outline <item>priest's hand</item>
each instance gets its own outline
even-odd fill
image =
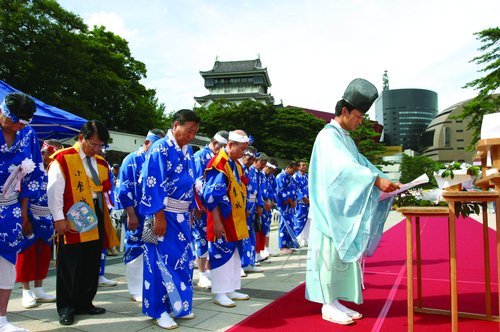
[[[374,185],[379,189],[384,192],[392,192],[400,188],[400,186],[396,183],[394,183],[387,179],[379,177],[377,177],[377,178]]]

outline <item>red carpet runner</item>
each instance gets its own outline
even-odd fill
[[[353,309],[360,311],[365,317],[350,326],[342,326],[321,320],[320,310],[321,305],[304,299],[305,285],[301,285],[227,331],[236,332],[260,330],[291,331],[347,331],[351,332],[364,331],[407,331],[405,237],[405,223],[401,222],[386,232],[376,253],[365,261],[365,280],[364,303],[358,306],[351,305]],[[446,218],[421,218],[421,225],[423,296],[423,306],[449,309],[449,278],[447,222]],[[471,219],[457,221],[457,243],[459,291],[459,311],[485,313],[483,262],[482,225]],[[414,331],[451,331],[450,316],[445,316],[415,313]],[[493,314],[498,315],[498,287],[496,273],[495,232],[490,230],[490,246]],[[499,323],[459,318],[459,331],[499,331]]]

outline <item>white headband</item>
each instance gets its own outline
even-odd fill
[[[248,136],[241,135],[233,131],[230,131],[229,133],[228,140],[240,143],[248,143],[249,141],[249,140]]]
[[[218,142],[222,144],[227,144],[227,140],[218,133],[216,133],[213,138]]]
[[[276,166],[268,162],[266,164],[267,167],[274,169],[276,169]]]

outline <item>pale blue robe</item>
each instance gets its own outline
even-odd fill
[[[332,121],[318,134],[313,149],[309,171],[310,215],[312,219],[311,223],[308,253],[306,281],[306,298],[312,301],[322,303],[330,303],[337,299],[341,299],[362,304],[362,274],[359,261],[364,255],[373,253],[380,240],[384,223],[392,203],[391,199],[379,202],[380,190],[375,187],[374,183],[377,177],[385,177],[385,175],[359,153],[348,132],[341,128],[336,121]]]

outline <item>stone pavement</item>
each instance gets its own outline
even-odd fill
[[[118,281],[118,285],[114,287],[100,287],[94,301],[94,305],[106,308],[107,314],[95,316],[82,315],[75,316],[75,324],[69,327],[61,326],[58,322],[55,303],[42,304],[35,308],[26,309],[21,306],[21,288],[16,286],[12,293],[9,303],[7,316],[10,322],[33,331],[104,331],[109,332],[116,331],[125,332],[163,330],[155,324],[153,320],[143,315],[141,311],[141,305],[130,300],[125,281],[125,267],[120,257],[108,257],[105,277]],[[247,293],[252,297],[249,301],[238,301],[235,308],[224,308],[212,303],[212,296],[209,291],[196,288],[194,296],[194,309],[195,319],[182,321],[177,319],[181,331],[223,331],[236,324],[294,288],[305,280],[305,272],[307,248],[301,248],[291,255],[272,257],[270,263],[261,263],[262,273],[248,273],[248,277],[242,278],[242,292]],[[45,290],[51,294],[55,294],[55,270],[51,267],[48,278],[43,282]],[[386,223],[386,230],[404,218],[398,212],[391,212]],[[277,253],[277,230],[274,226],[271,235],[271,248]],[[197,270],[194,274],[196,284]]]
[[[142,314],[141,305],[131,301],[125,279],[125,266],[122,262],[122,256],[107,257],[106,278],[118,281],[118,285],[113,287],[99,287],[98,291],[93,303],[97,306],[103,307],[108,311],[103,315],[92,316],[86,315],[75,315],[75,325],[67,326],[60,326],[55,303],[43,303],[33,309],[25,309],[21,304],[22,291],[19,284],[14,288],[9,302],[7,315],[9,322],[32,331],[118,331],[122,332],[145,331],[164,331],[153,320]],[[260,265],[264,273],[248,273],[246,278],[242,278],[242,292],[250,294],[250,301],[238,301],[235,308],[224,308],[212,303],[213,297],[209,291],[195,287],[194,300],[194,313],[196,317],[191,320],[176,320],[180,327],[177,331],[224,331],[244,319],[294,288],[305,280],[305,264],[307,252],[307,248],[301,248],[291,255],[272,257],[269,264],[265,262]],[[55,294],[55,270],[51,265],[48,276],[44,282],[44,290],[50,294]],[[273,227],[271,234],[271,248],[277,253],[277,227]],[[197,283],[198,271],[194,270],[194,283]]]

